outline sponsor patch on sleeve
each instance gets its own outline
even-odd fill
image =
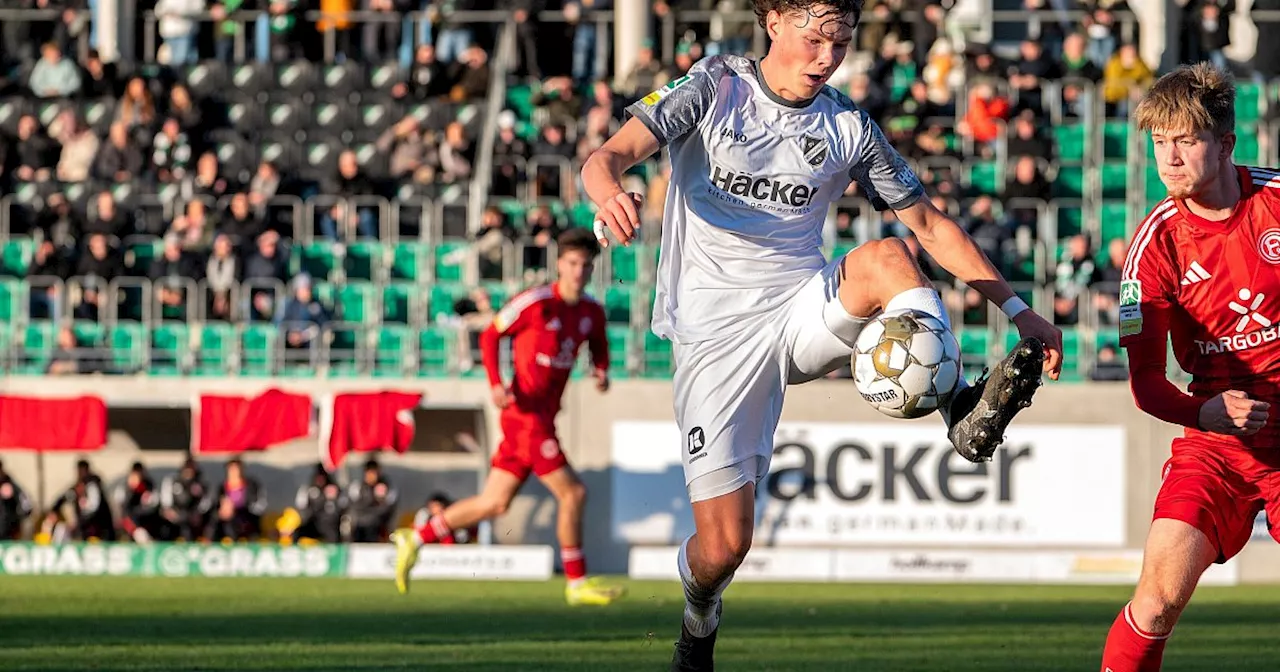
[[[1137,334],[1141,332],[1143,319],[1140,305],[1132,304],[1120,305],[1119,314],[1120,319],[1119,322],[1120,336],[1123,337]]]
[[[1125,280],[1121,282],[1120,293],[1120,306],[1136,306],[1141,303],[1142,293],[1141,282],[1138,280]]]
[[[674,90],[692,79],[692,75],[685,75],[671,81],[662,87],[645,96],[642,101],[645,105],[652,106],[668,95]]]

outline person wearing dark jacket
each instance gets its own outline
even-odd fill
[[[377,238],[377,224],[374,212],[367,205],[359,208],[342,203],[338,203],[321,215],[320,229],[328,239],[337,242],[342,242],[348,238],[353,227],[361,237]],[[345,199],[376,194],[372,182],[361,170],[355,152],[350,150],[345,150],[339,154],[337,171],[322,184],[324,195]]]
[[[141,176],[145,167],[145,159],[141,150],[133,141],[124,122],[115,122],[110,126],[106,142],[100,146],[92,167],[92,177],[102,182],[125,183]]]
[[[342,543],[341,523],[348,506],[348,499],[339,486],[335,483],[322,465],[317,464],[311,483],[301,486],[296,494],[295,505],[301,519],[298,527],[289,534],[290,539],[295,542],[302,538],[310,538],[326,543]]]
[[[398,492],[382,476],[379,464],[372,459],[365,464],[362,480],[352,483],[349,488],[350,514],[352,521],[352,542],[380,543],[386,539],[398,498]]]
[[[0,463],[0,540],[15,540],[21,537],[23,523],[32,511],[32,505],[22,488],[5,472],[3,463]]]
[[[116,494],[116,502],[120,512],[120,526],[126,535],[139,543],[147,543],[154,540],[166,538],[163,528],[164,520],[160,514],[161,499],[145,466],[139,462],[134,462],[124,484],[121,485]]]
[[[176,539],[195,541],[205,528],[208,515],[212,502],[209,489],[203,481],[200,469],[197,463],[189,458],[184,463],[177,474],[170,475],[163,480],[160,493],[161,514],[173,529]]]
[[[77,464],[77,479],[73,486],[57,499],[50,510],[49,517],[57,519],[58,511],[69,504],[73,512],[71,534],[73,538],[81,540],[97,539],[103,541],[115,541],[116,537],[112,514],[99,476],[92,471],[87,460],[79,460]]]
[[[261,517],[266,510],[266,496],[258,481],[244,475],[242,462],[236,457],[226,463],[225,479],[214,496],[218,506],[213,516],[209,537],[212,541],[227,538],[235,540],[244,539],[255,541],[261,536]]]
[[[81,303],[74,308],[74,314],[79,319],[96,320],[106,301],[108,283],[113,279],[124,274],[123,260],[118,250],[112,248],[108,245],[106,236],[100,233],[95,233],[89,237],[87,253],[82,255],[77,266],[76,275],[81,277],[83,288]]]

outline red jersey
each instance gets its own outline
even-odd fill
[[[573,304],[563,301],[555,283],[530,289],[516,296],[498,312],[493,323],[481,336],[482,357],[491,386],[502,384],[499,363],[499,342],[502,337],[511,337],[514,374],[511,386],[516,411],[553,417],[559,411],[563,393],[582,343],[588,343],[595,368],[608,371],[609,359],[603,306],[588,296]]]
[[[1194,215],[1181,200],[1167,199],[1157,205],[1136,232],[1123,269],[1120,295],[1121,345],[1144,361],[1163,360],[1167,335],[1171,336],[1174,355],[1181,368],[1193,377],[1188,390],[1195,399],[1185,399],[1175,422],[1196,429],[1199,403],[1230,389],[1245,391],[1252,398],[1277,403],[1280,399],[1280,173],[1264,169],[1237,167],[1242,190],[1240,201],[1230,218],[1216,223]],[[1255,436],[1238,438],[1212,435],[1218,440],[1255,447],[1280,447],[1280,432],[1274,419]],[[1135,379],[1135,398],[1140,393]]]

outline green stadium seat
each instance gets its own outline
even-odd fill
[[[124,257],[126,266],[132,270],[134,274],[140,277],[148,277],[153,262],[163,254],[163,242],[160,238],[136,236],[126,239]]]
[[[604,306],[606,318],[609,323],[621,323],[630,324],[633,316],[634,296],[632,285],[610,284],[605,293]]]
[[[645,377],[654,378],[668,378],[674,373],[674,362],[671,342],[658,337],[650,331],[644,333],[643,372]]]
[[[1242,79],[1236,82],[1236,94],[1235,107],[1237,124],[1251,124],[1260,119],[1263,113],[1262,106],[1263,99],[1262,92],[1262,87],[1251,81]]]
[[[78,347],[84,348],[101,347],[105,346],[105,339],[106,331],[104,326],[100,323],[88,321],[77,321],[71,326],[77,340]]]
[[[1261,151],[1257,128],[1252,126],[1237,125],[1237,143],[1233,153],[1234,162],[1241,165],[1257,165],[1261,159]]]
[[[610,279],[614,282],[634,283],[638,279],[637,258],[637,251],[643,245],[619,246],[608,247],[608,252],[611,265],[611,274]]]
[[[382,265],[382,259],[386,248],[381,242],[362,240],[347,244],[343,260],[343,266],[347,278],[366,281],[376,280]]]
[[[244,325],[241,337],[241,367],[240,372],[242,376],[264,377],[274,375],[278,364],[277,349],[280,342],[280,328],[272,324],[249,323]]]
[[[415,329],[401,325],[384,325],[378,329],[377,338],[372,361],[372,374],[377,377],[402,377],[413,372],[415,365],[413,354],[413,343],[415,336]]]
[[[419,377],[435,378],[449,376],[449,362],[458,358],[454,347],[455,337],[455,330],[448,327],[432,327],[422,328],[419,337],[419,344],[418,373]]]
[[[429,321],[437,321],[444,317],[454,316],[454,303],[458,300],[467,296],[468,292],[464,285],[453,283],[438,283],[431,286],[428,302],[428,312],[427,317]],[[501,306],[495,306],[495,310]]]
[[[1082,232],[1084,227],[1084,211],[1078,202],[1059,202],[1057,206],[1057,218],[1056,225],[1058,238],[1062,239]]]
[[[392,280],[419,280],[426,277],[431,257],[430,247],[424,243],[414,242],[400,242],[396,246],[393,253],[389,275]]]
[[[1085,190],[1085,170],[1083,165],[1059,165],[1057,175],[1052,184],[1052,198],[1082,198]]]
[[[1159,176],[1158,168],[1152,163],[1147,166],[1144,178],[1144,200],[1147,205],[1147,209],[1162,200],[1167,196],[1167,191]]]
[[[139,372],[143,369],[147,354],[148,346],[148,336],[147,329],[140,323],[129,321],[120,321],[111,327],[107,335],[110,355],[110,368],[125,373],[132,373]]]
[[[167,322],[151,328],[151,355],[148,370],[151,375],[167,376],[182,375],[189,359],[190,345],[190,329],[185,323]]]
[[[28,292],[25,281],[19,279],[5,278],[0,278],[0,322],[7,324],[17,320],[25,313],[25,302],[29,300]]]
[[[434,250],[435,260],[435,280],[443,282],[461,282],[464,278],[465,265],[471,255],[464,250],[470,245],[466,240],[447,240],[437,244]]]
[[[363,374],[361,338],[364,332],[361,324],[347,322],[345,323],[329,325],[326,329],[327,333],[328,373],[330,377],[355,377]]]
[[[1108,120],[1103,123],[1103,159],[1122,158],[1127,158],[1130,153],[1129,149],[1130,135],[1130,127],[1128,121],[1116,120]]]
[[[577,201],[570,209],[568,213],[569,220],[572,227],[585,228],[592,228],[595,216],[595,209],[593,205],[586,201]]]
[[[328,281],[331,277],[332,272],[338,268],[339,260],[333,243],[326,241],[319,241],[308,244],[296,246],[292,255],[293,274],[305,272],[315,280],[321,282]]]
[[[606,335],[608,339],[610,359],[610,376],[615,379],[623,379],[629,376],[630,370],[630,355],[634,338],[634,332],[630,326],[616,325],[608,325],[606,329]]]
[[[1124,161],[1117,162],[1106,162],[1100,168],[1101,197],[1105,199],[1123,199],[1127,193],[1128,179],[1128,164]]]
[[[417,284],[403,282],[394,282],[384,286],[382,293],[382,321],[406,324],[415,324],[422,321],[422,290]]]
[[[34,241],[27,238],[14,238],[4,243],[3,248],[0,252],[0,276],[25,277],[32,262],[34,250]]]
[[[1000,193],[1002,186],[999,181],[998,165],[994,162],[971,162],[966,167],[969,184],[971,188],[983,194],[995,195]]]
[[[228,374],[235,364],[236,339],[233,328],[230,324],[215,322],[207,322],[199,327],[197,351],[194,364],[193,373],[199,376],[223,376]]]
[[[963,328],[956,334],[959,342],[962,362],[967,369],[979,371],[986,366],[990,357],[991,331],[979,328]]]
[[[508,285],[498,282],[490,282],[481,284],[480,288],[488,294],[491,304],[494,310],[499,310],[508,303],[515,294]],[[469,296],[469,291],[465,293]]]
[[[370,283],[366,282],[351,281],[343,284],[321,284],[317,286],[316,296],[321,302],[331,306],[336,320],[348,322],[362,322],[372,317],[374,289]]]
[[[13,366],[15,372],[27,374],[43,374],[57,345],[56,338],[57,329],[51,321],[37,321],[27,325],[22,340],[21,351]]]
[[[1106,201],[1101,204],[1100,225],[1101,242],[1098,248],[1103,249],[1112,238],[1128,239],[1130,228],[1128,222],[1129,207],[1124,201]]]
[[[1067,162],[1082,162],[1085,156],[1087,133],[1086,127],[1082,124],[1066,124],[1053,127],[1053,132],[1057,147],[1060,160]]]

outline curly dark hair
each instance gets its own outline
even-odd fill
[[[753,0],[754,10],[761,28],[766,28],[766,18],[770,11],[785,13],[796,11],[807,13],[814,18],[825,18],[835,16],[852,15],[854,28],[860,22],[863,6],[863,0]],[[813,8],[820,5],[828,6],[829,10],[814,14]]]

